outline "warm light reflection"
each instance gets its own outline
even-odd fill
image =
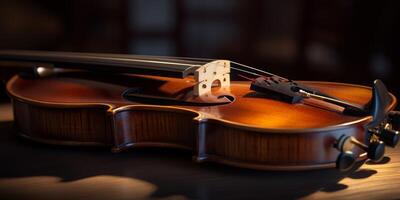
[[[12,197],[14,199],[77,199],[145,199],[150,198],[152,194],[156,191],[157,187],[153,184],[142,180],[130,178],[114,176],[101,175],[72,181],[63,181],[60,177],[42,176],[15,178],[0,178],[0,193],[4,196]],[[185,197],[178,195],[173,195],[162,199],[186,199]]]
[[[0,122],[5,122],[14,120],[13,119],[12,108],[13,107],[9,105],[11,104],[0,104]]]

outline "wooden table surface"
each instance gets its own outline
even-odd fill
[[[179,150],[154,148],[136,149],[116,154],[105,148],[62,147],[38,144],[16,137],[13,129],[11,108],[9,104],[0,104],[0,199],[151,199],[300,199],[400,199],[400,148],[394,149],[387,148],[387,157],[379,164],[366,163],[359,169],[349,174],[341,174],[334,169],[302,172],[271,172],[248,170],[220,165],[211,163],[197,164],[191,161],[191,153]]]

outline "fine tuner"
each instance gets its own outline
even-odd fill
[[[389,112],[387,122],[382,123],[382,126],[369,130],[368,132],[370,135],[368,145],[361,142],[352,136],[342,135],[337,141],[334,146],[336,148],[341,152],[338,157],[336,163],[336,167],[341,171],[348,171],[353,168],[358,159],[365,160],[364,157],[374,162],[379,162],[384,157],[385,149],[385,145],[393,148],[397,145],[399,140],[400,112],[396,111]],[[354,147],[357,147],[365,152],[357,156],[355,154],[353,151]]]

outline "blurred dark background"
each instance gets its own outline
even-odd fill
[[[39,1],[27,0],[0,1],[0,49],[21,49],[67,51],[124,53],[216,58],[225,58],[260,68],[295,80],[313,80],[346,82],[370,85],[375,78],[380,78],[385,82],[390,90],[400,97],[399,67],[400,63],[400,6],[393,1],[336,0],[255,0],[251,1],[241,0],[150,0],[84,0],[43,0]],[[2,84],[2,100],[6,99],[3,82]]]

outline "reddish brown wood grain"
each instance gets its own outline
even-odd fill
[[[194,161],[213,161],[243,167],[261,169],[286,170],[312,169],[332,166],[339,152],[332,146],[341,135],[351,135],[362,141],[366,140],[364,126],[370,121],[370,117],[357,117],[344,115],[334,110],[319,108],[308,103],[290,104],[269,99],[250,91],[248,82],[232,82],[229,94],[236,99],[230,104],[214,106],[150,105],[139,102],[130,102],[122,97],[122,93],[129,88],[141,88],[150,93],[162,96],[180,99],[190,96],[190,88],[195,83],[190,79],[179,79],[148,76],[124,76],[112,77],[76,75],[39,79],[22,79],[16,76],[8,83],[7,89],[14,102],[15,119],[21,135],[42,142],[65,144],[93,144],[111,146],[117,151],[134,146],[160,146],[193,149]],[[371,96],[370,88],[348,84],[317,82],[303,82],[330,95],[355,103],[363,105],[367,103]],[[214,95],[227,94],[227,91],[215,91]],[[396,103],[396,99],[392,97],[391,109]],[[189,97],[197,101],[204,101],[199,97]]]

